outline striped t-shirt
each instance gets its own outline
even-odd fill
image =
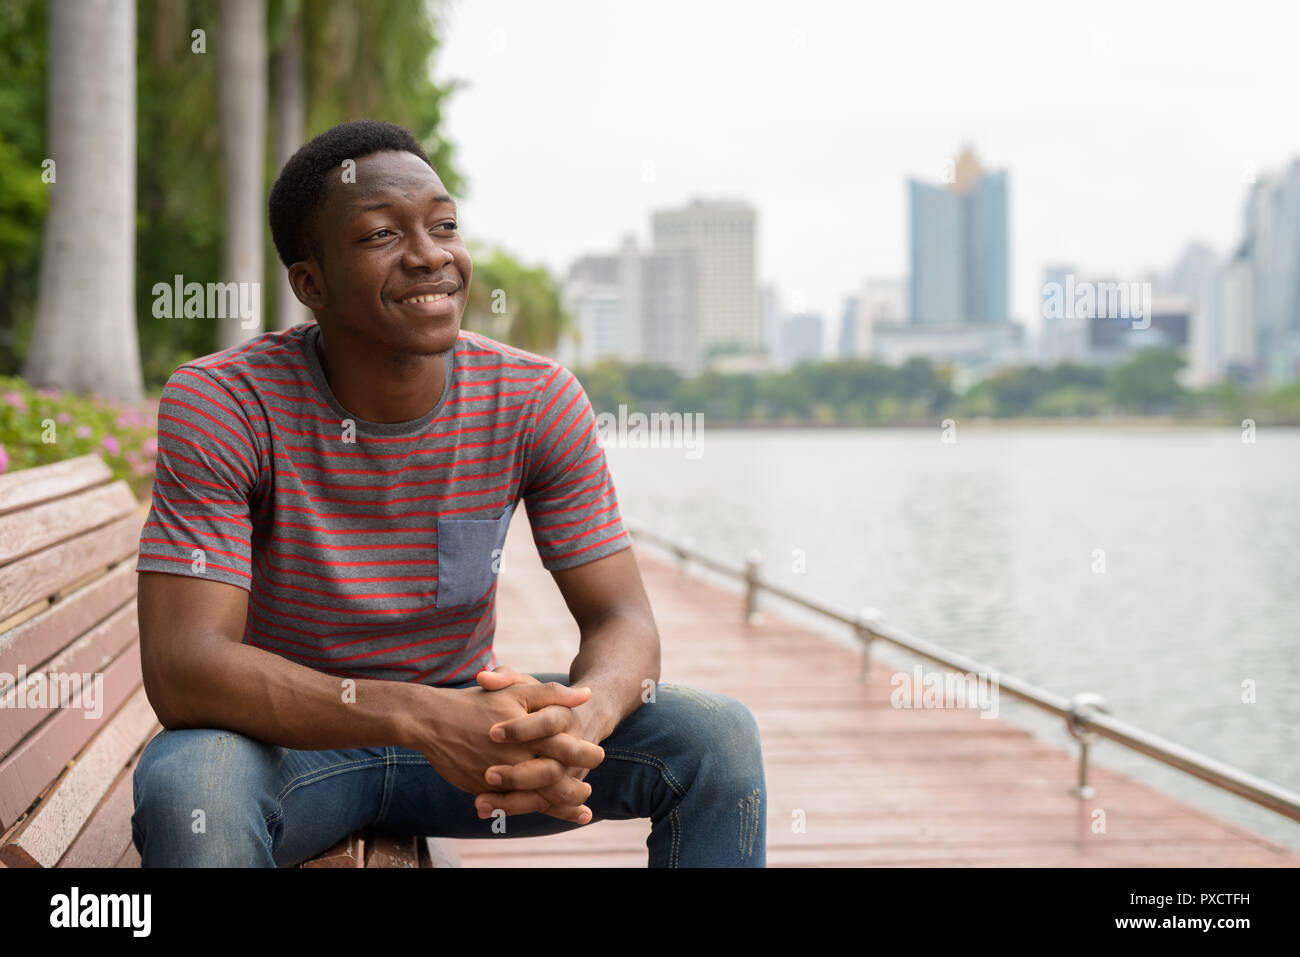
[[[336,400],[316,353],[320,328],[313,320],[183,364],[172,373],[161,395],[152,508],[142,532],[137,571],[167,572],[234,584],[249,591],[244,641],[320,671],[347,677],[458,685],[494,664],[495,596],[500,557],[515,505],[523,499],[542,565],[552,571],[588,563],[630,546],[587,394],[569,370],[552,360],[464,330],[445,358],[446,384],[437,406],[416,421],[376,424],[354,417]]]

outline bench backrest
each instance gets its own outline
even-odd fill
[[[94,454],[0,476],[0,706],[0,835],[4,834],[63,773],[66,765],[142,686],[138,636],[135,559],[149,503],[137,503],[126,482],[114,480],[100,457]],[[98,688],[87,688],[79,707],[69,707],[71,695],[80,689],[85,674]],[[25,688],[16,679],[25,672]]]

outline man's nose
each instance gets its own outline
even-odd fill
[[[451,252],[429,230],[418,230],[407,244],[402,264],[407,268],[415,269],[424,266],[435,270],[439,269],[454,258]]]

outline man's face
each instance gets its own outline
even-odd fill
[[[456,207],[434,171],[418,157],[405,151],[382,151],[356,160],[355,183],[342,182],[340,173],[332,174],[317,220],[320,253],[305,264],[312,279],[300,288],[314,291],[310,305],[328,336],[330,329],[348,329],[349,338],[368,340],[395,353],[426,357],[454,347],[466,302],[473,264],[458,229]]]

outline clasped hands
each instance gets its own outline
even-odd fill
[[[577,709],[591,698],[589,689],[564,689],[547,704],[522,716],[493,724],[488,730],[492,741],[526,745],[538,755],[515,764],[491,764],[483,774],[486,784],[496,789],[474,795],[479,818],[483,820],[499,809],[508,815],[537,812],[582,825],[588,823],[594,815],[584,803],[591,794],[591,787],[584,779],[590,769],[599,765],[605,753],[594,740],[598,735]],[[477,676],[478,686],[487,692],[521,684],[541,685],[536,678],[501,665],[493,671],[480,671]]]

